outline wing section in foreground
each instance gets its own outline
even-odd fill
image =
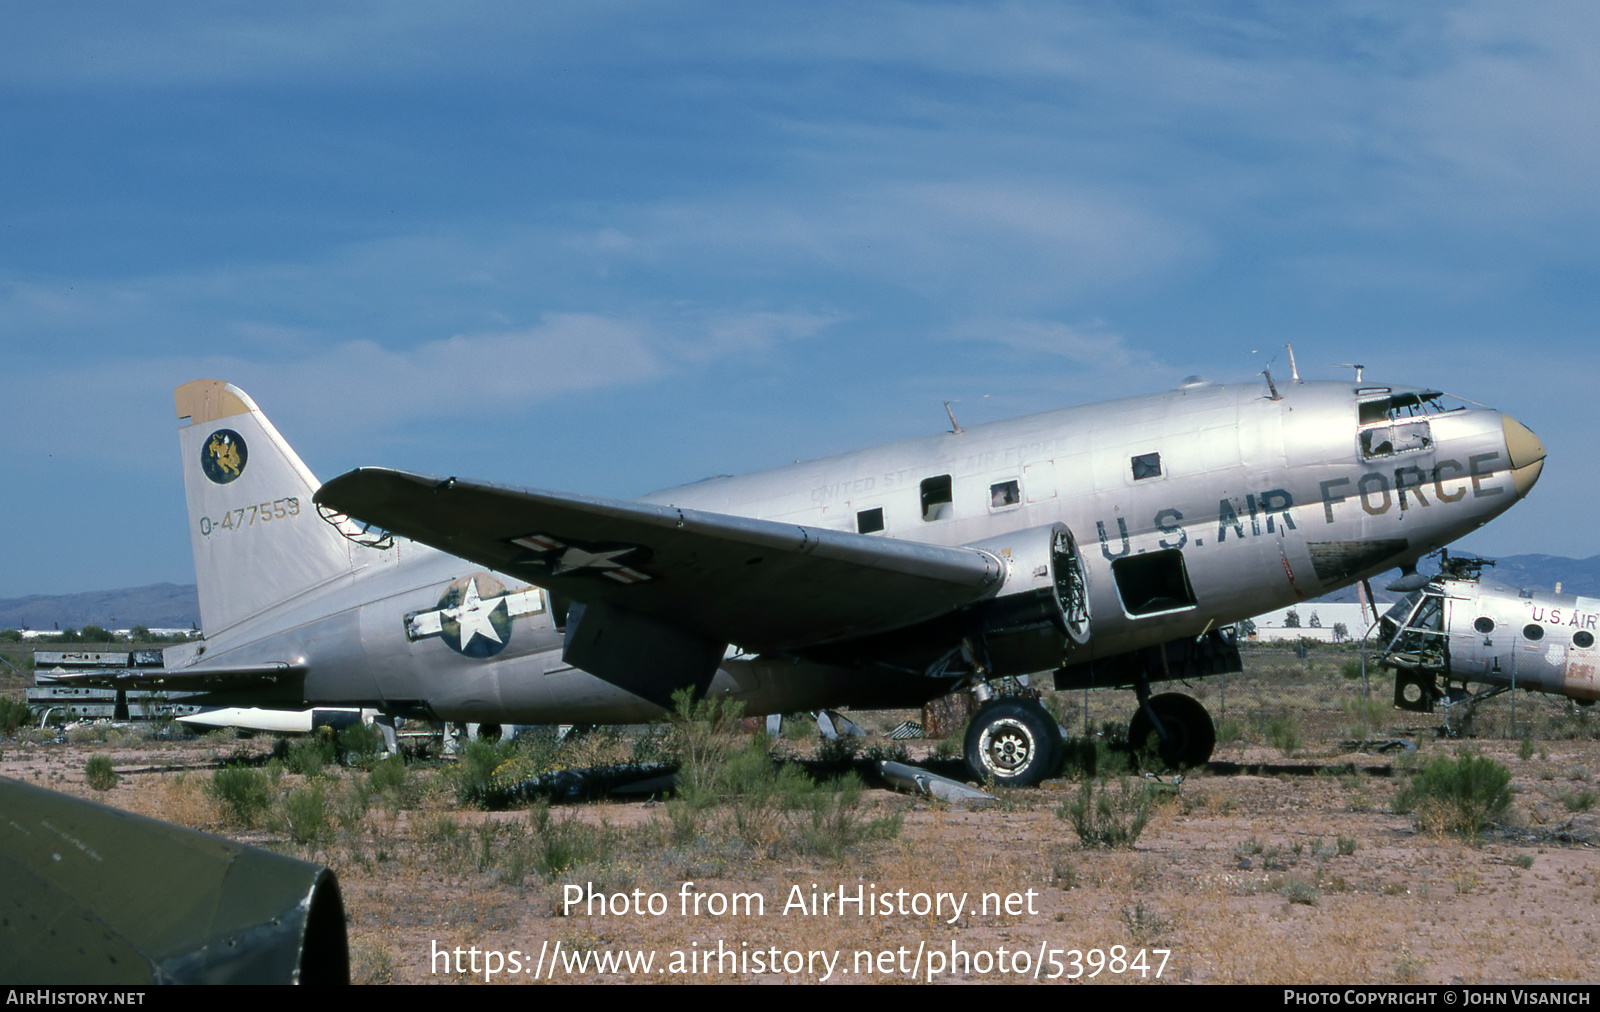
[[[798,648],[889,631],[930,619],[993,595],[1006,572],[999,559],[979,549],[944,547],[659,505],[587,497],[364,467],[325,482],[314,498],[322,506],[548,589],[586,605],[602,605],[655,620],[701,638],[760,651]]]
[[[37,652],[35,656],[35,677],[38,684],[76,685],[123,689],[206,691],[259,688],[307,672],[304,662],[273,662],[249,664],[220,664],[166,668],[164,651],[158,650],[121,651]]]

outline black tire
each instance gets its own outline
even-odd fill
[[[1001,698],[984,703],[973,716],[964,739],[964,758],[970,773],[979,782],[990,782],[1003,787],[1033,786],[1058,772],[1063,761],[1064,751],[1059,727],[1041,705],[1031,699]]]
[[[1166,693],[1151,697],[1150,705],[1169,734],[1169,740],[1157,742],[1157,752],[1161,760],[1174,769],[1202,765],[1210,759],[1215,747],[1216,737],[1214,725],[1205,707],[1192,697],[1179,693]],[[1156,731],[1148,713],[1141,707],[1129,723],[1129,743],[1136,755]]]

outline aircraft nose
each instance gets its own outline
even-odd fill
[[[1516,494],[1520,497],[1525,495],[1537,481],[1540,475],[1546,455],[1545,447],[1537,436],[1528,428],[1509,416],[1502,413],[1502,425],[1507,455],[1512,468],[1512,473]]]

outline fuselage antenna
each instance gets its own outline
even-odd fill
[[[1292,344],[1286,343],[1285,347],[1288,354],[1291,370],[1291,381],[1297,384],[1302,382],[1298,372],[1297,366],[1292,348]]]
[[[952,427],[952,434],[963,434],[964,430],[955,419],[950,401],[943,402]]]
[[[1270,374],[1270,367],[1262,370],[1262,374],[1265,378],[1271,395],[1269,399],[1276,401],[1281,399],[1281,395],[1277,391],[1275,384]]]

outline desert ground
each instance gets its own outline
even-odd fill
[[[851,766],[849,750],[798,734],[775,748],[798,759],[776,786],[730,788],[693,800],[539,800],[490,796],[496,811],[469,800],[470,763],[417,756],[403,770],[370,771],[307,760],[313,742],[285,743],[224,733],[167,740],[144,731],[89,725],[58,731],[21,730],[0,742],[0,774],[327,864],[338,873],[348,914],[352,977],[359,982],[621,982],[625,981],[942,982],[1064,980],[1086,983],[1472,983],[1592,981],[1600,976],[1600,831],[1594,781],[1600,773],[1600,719],[1564,700],[1502,697],[1484,704],[1462,737],[1443,737],[1440,716],[1391,710],[1377,681],[1365,707],[1345,654],[1248,653],[1245,675],[1192,688],[1217,714],[1221,741],[1212,762],[1181,777],[1118,771],[1125,757],[1102,738],[1132,711],[1129,693],[1061,693],[1048,700],[1095,771],[1076,765],[1039,788],[996,792],[996,804],[969,809],[868,785],[857,797],[811,785]],[[1509,770],[1511,805],[1477,834],[1463,833],[1434,805],[1396,812],[1394,801],[1432,761],[1482,756]],[[476,775],[509,785],[532,769],[639,758],[639,740],[597,731],[572,747],[498,752]],[[952,771],[950,742],[890,742],[880,734],[914,713],[853,714],[872,733],[856,756],[908,748],[912,757]],[[1069,815],[1087,785],[1109,810],[1096,828],[1126,833],[1140,801],[1149,811],[1141,833],[1117,847],[1081,837]],[[256,771],[268,794],[255,817],[242,820],[211,784],[227,762]],[[85,766],[105,755],[119,778],[109,790],[90,787]]]

